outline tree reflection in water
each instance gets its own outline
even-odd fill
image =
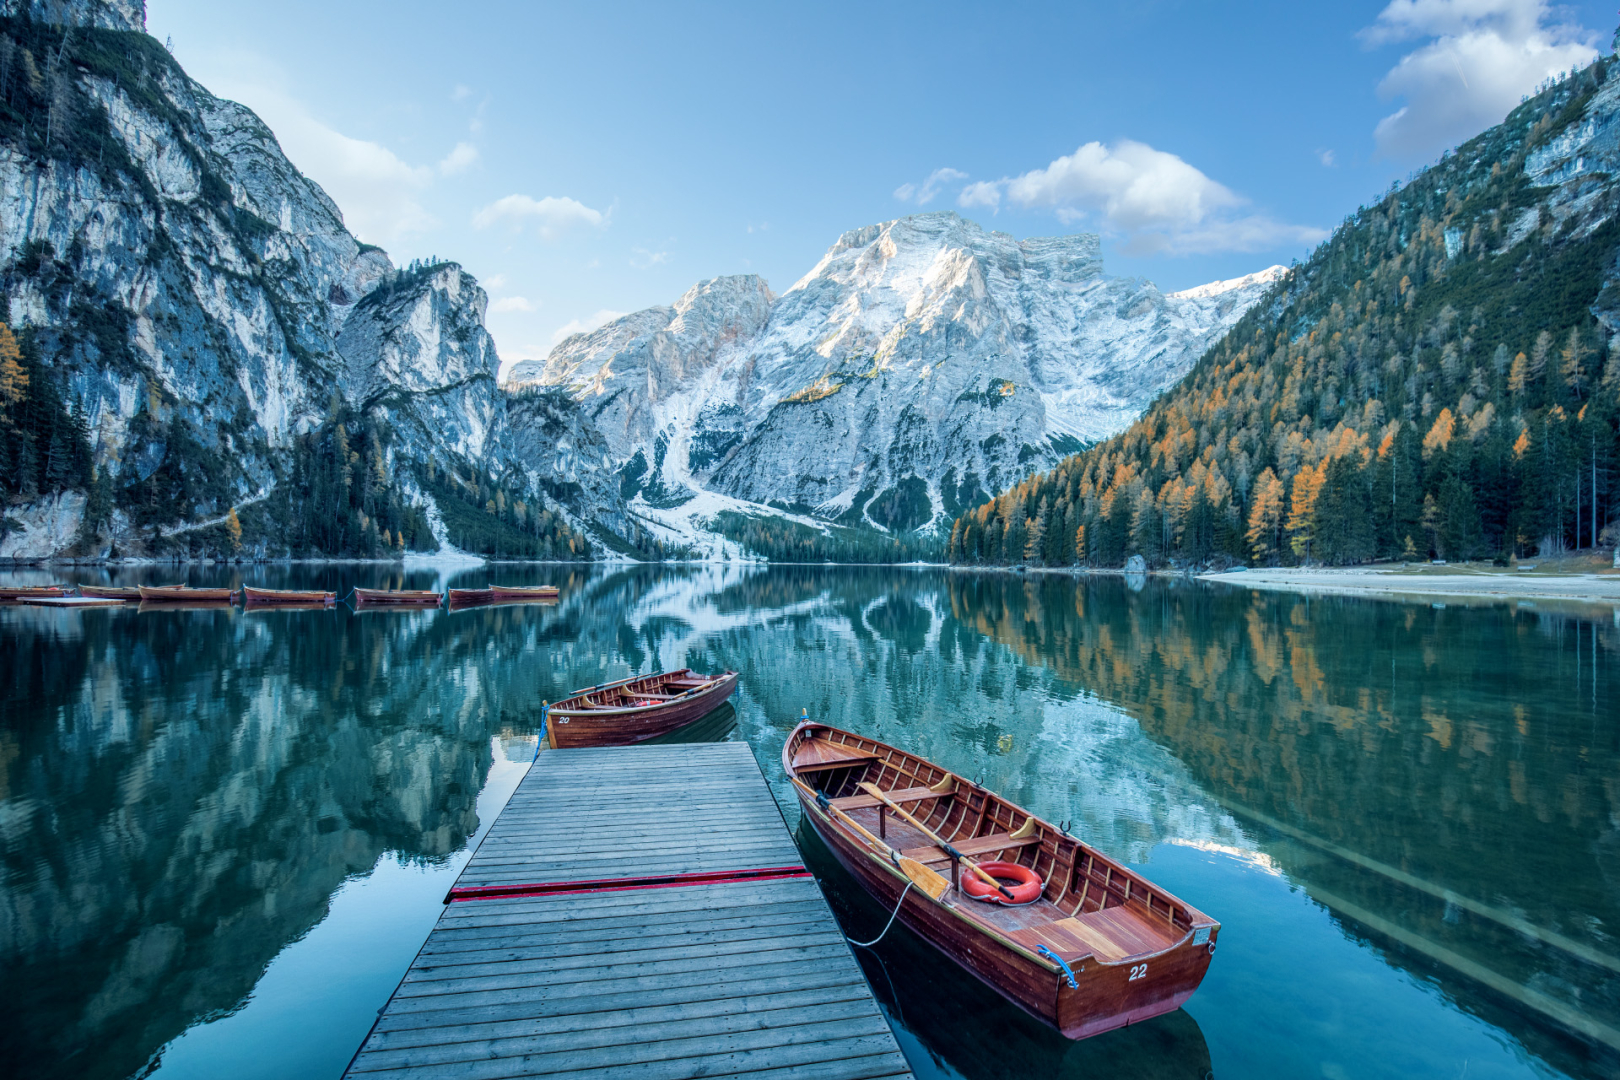
[[[1333,1009],[1371,1017],[1398,981],[1431,988],[1425,1002],[1483,1025],[1470,1072],[1614,1074],[1604,1032],[1620,1029],[1620,944],[1620,735],[1612,702],[1616,630],[1612,619],[1495,604],[1469,607],[1305,597],[1199,585],[883,568],[628,567],[606,571],[492,567],[447,577],[368,568],[271,571],[250,581],[274,587],[564,585],[560,603],[443,612],[0,611],[0,859],[0,994],[10,1007],[0,1052],[16,1076],[127,1077],[188,1028],[240,1008],[270,963],[324,919],[334,893],[387,858],[409,866],[447,866],[474,833],[495,739],[533,734],[542,701],[620,674],[683,666],[744,672],[734,704],[677,738],[747,738],[791,819],[796,811],[779,766],[780,743],[800,712],[904,746],[989,785],[1153,875],[1182,872],[1167,843],[1215,852],[1196,887],[1238,904],[1221,867],[1268,867],[1247,889],[1302,890],[1320,904],[1297,915],[1333,932],[1246,1011],[1235,996],[1249,970],[1232,933],[1188,1013],[1080,1044],[1067,1044],[952,969],[922,977],[927,947],[898,934],[867,971],[914,1048],[945,1070],[987,1076],[997,1036],[1045,1076],[1093,1062],[1143,1076],[1259,1069],[1279,1038],[1311,1043],[1311,1054],[1394,1059],[1424,1034],[1373,1031],[1337,1045],[1289,1000],[1289,984],[1376,954],[1384,974],[1334,982]],[[880,921],[834,884],[828,892],[857,933]],[[1234,927],[1249,913],[1188,896]],[[240,573],[194,571],[192,584],[236,584]],[[342,1059],[365,1034],[330,1032]]]

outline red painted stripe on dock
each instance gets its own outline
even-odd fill
[[[610,878],[581,881],[452,888],[446,898],[445,903],[484,899],[505,899],[557,895],[749,882],[813,877],[803,865],[791,866],[691,873],[645,877]]]

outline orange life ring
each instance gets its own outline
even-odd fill
[[[969,897],[982,902],[1020,905],[1034,901],[1043,892],[1043,883],[1033,870],[1017,864],[1002,862],[988,862],[976,864],[985,872],[1002,883],[1013,896],[1010,900],[964,867],[959,875],[960,889]]]

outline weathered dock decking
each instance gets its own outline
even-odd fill
[[[457,881],[439,921],[345,1074],[358,1080],[394,1077],[493,1080],[510,1077],[630,1076],[650,1080],[696,1077],[770,1076],[851,1080],[911,1074],[815,881],[807,871],[748,747],[742,742],[546,751],[526,776]]]

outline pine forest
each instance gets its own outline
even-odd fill
[[[948,545],[957,563],[1117,566],[1137,554],[1149,565],[1356,563],[1379,559],[1507,560],[1612,542],[1612,492],[1620,401],[1620,363],[1595,312],[1610,304],[1619,226],[1613,180],[1602,173],[1539,188],[1527,175],[1526,160],[1577,125],[1613,62],[1611,57],[1565,77],[1374,205],[1362,207],[1251,311],[1132,426],[957,518]]]

